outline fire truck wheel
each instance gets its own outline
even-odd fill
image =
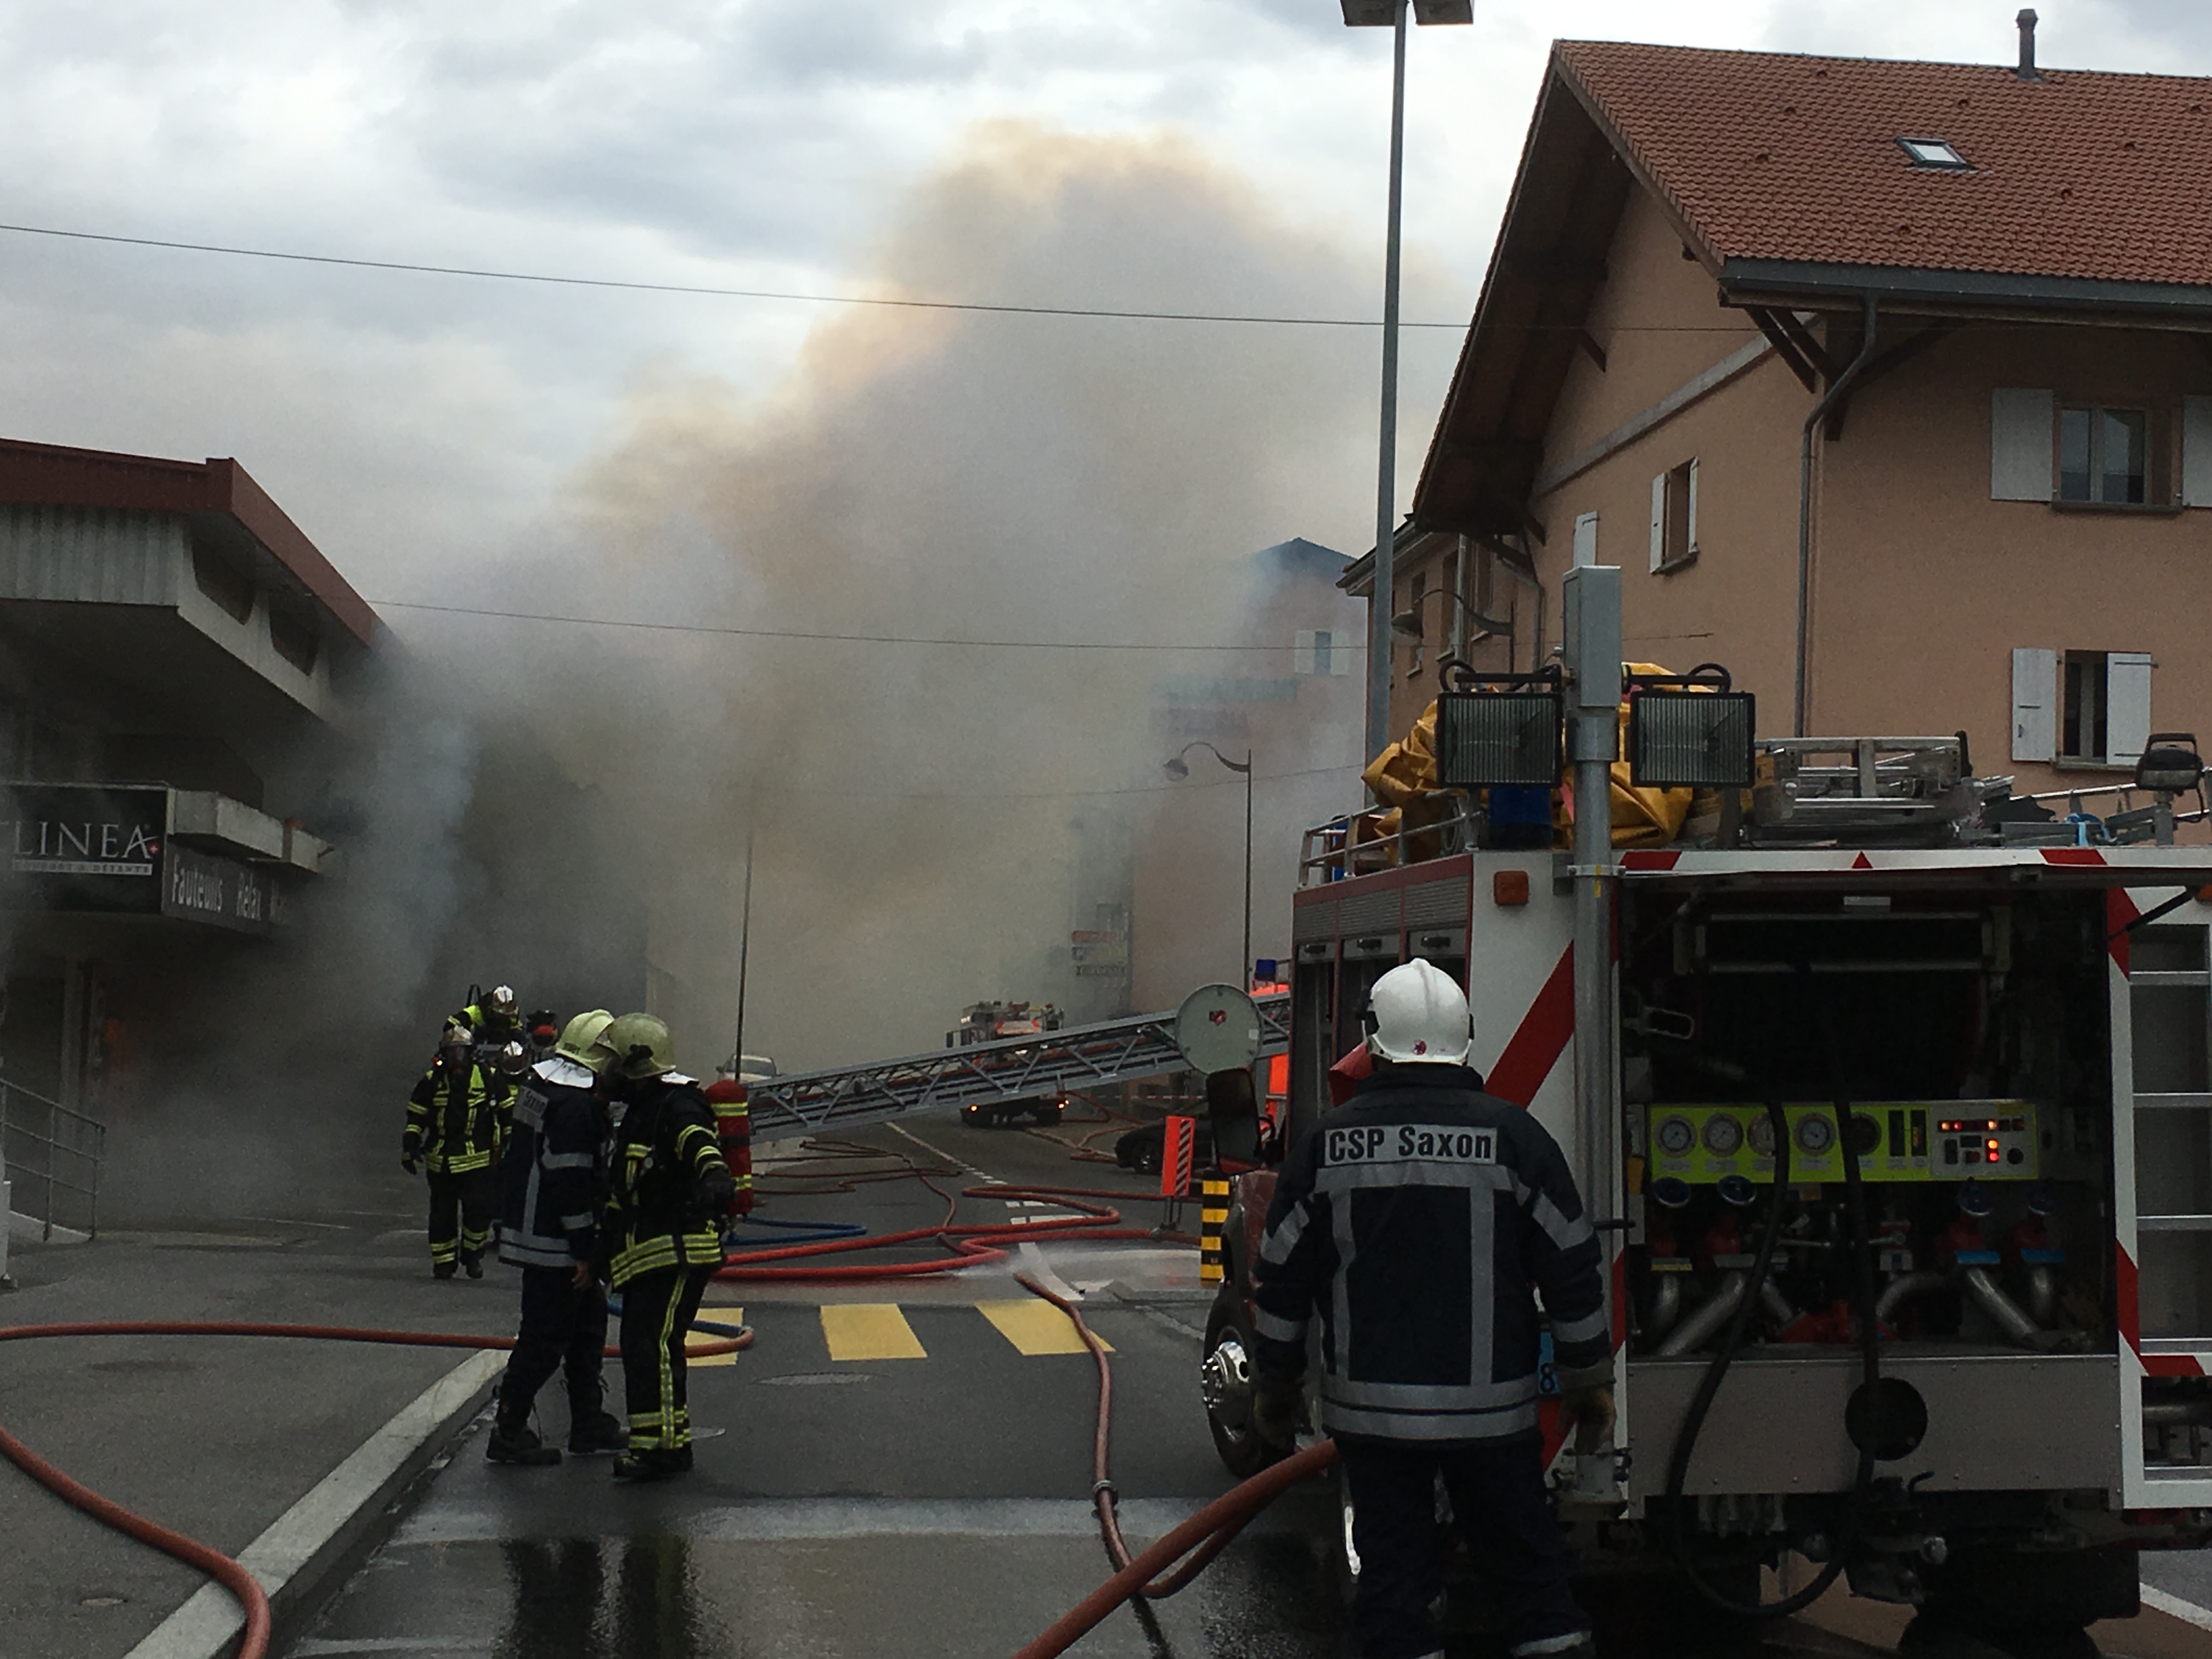
[[[1283,1453],[1264,1443],[1250,1425],[1253,1343],[1241,1297],[1235,1285],[1224,1285],[1215,1301],[1206,1327],[1200,1384],[1211,1432],[1219,1459],[1231,1474],[1247,1480],[1281,1458]]]

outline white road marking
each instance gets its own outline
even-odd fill
[[[688,1514],[684,1534],[695,1541],[800,1541],[880,1536],[1097,1536],[1098,1520],[1090,1500],[1079,1498],[908,1499],[827,1498],[764,1499]],[[392,1540],[395,1547],[507,1540],[514,1536],[511,1516],[486,1508],[418,1515],[403,1524]],[[1195,1498],[1127,1498],[1117,1506],[1125,1530],[1133,1537],[1161,1537],[1211,1501]],[[1254,1522],[1254,1529],[1302,1526],[1297,1517],[1272,1519],[1265,1513]]]
[[[405,1407],[255,1540],[237,1558],[272,1596],[320,1555],[362,1509],[376,1498],[428,1440],[443,1432],[468,1410],[505,1366],[506,1355],[488,1350],[469,1356]],[[128,1659],[214,1659],[225,1653],[245,1624],[242,1611],[228,1591],[209,1582],[131,1650]]]
[[[2143,1605],[2201,1629],[2212,1631],[2212,1611],[2146,1583],[2140,1588],[2140,1600]]]

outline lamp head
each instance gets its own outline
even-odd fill
[[[1186,761],[1179,755],[1170,758],[1164,763],[1164,770],[1171,781],[1180,781],[1186,780],[1189,775],[1189,769]]]
[[[1409,610],[1395,615],[1391,618],[1391,630],[1395,635],[1412,642],[1419,643],[1423,640],[1425,633],[1422,618],[1418,611]]]

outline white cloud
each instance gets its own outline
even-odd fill
[[[1085,134],[1177,129],[1318,236],[1379,264],[1389,72],[1388,31],[1343,29],[1329,0],[845,0],[836,7],[695,0],[483,0],[465,8],[404,0],[237,0],[190,14],[143,0],[0,4],[0,142],[11,159],[0,220],[332,253],[702,283],[834,291],[866,271],[905,193],[986,119],[1018,117]],[[717,374],[753,393],[778,385],[820,312],[800,306],[535,289],[455,278],[373,274],[0,236],[0,342],[15,371],[0,386],[0,432],[182,455],[237,453],[366,590],[410,588],[444,560],[508,542],[544,510],[559,480],[597,449],[626,391],[648,363]],[[1409,58],[1408,255],[1433,307],[1455,319],[1472,306],[1553,33],[2008,61],[2011,7],[1873,11],[1851,0],[1584,0],[1538,7],[1483,0],[1474,27],[1416,30]],[[2212,27],[2178,0],[2103,0],[2045,8],[2045,62],[2119,68],[2212,68]],[[1445,331],[1407,340],[1405,426],[1426,431],[1456,343]],[[1123,295],[1073,270],[1030,272],[1025,301],[1176,302],[1172,270]],[[1348,445],[1342,520],[1315,532],[1357,538],[1366,481]]]

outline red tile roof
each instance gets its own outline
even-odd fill
[[[1717,260],[1781,260],[2140,283],[2212,285],[2212,79],[2046,70],[2042,82],[2021,81],[2011,67],[1811,57],[1567,40],[1554,48],[1556,67]],[[1967,173],[1916,167],[1896,141],[1905,137],[1948,139],[1974,167]]]

